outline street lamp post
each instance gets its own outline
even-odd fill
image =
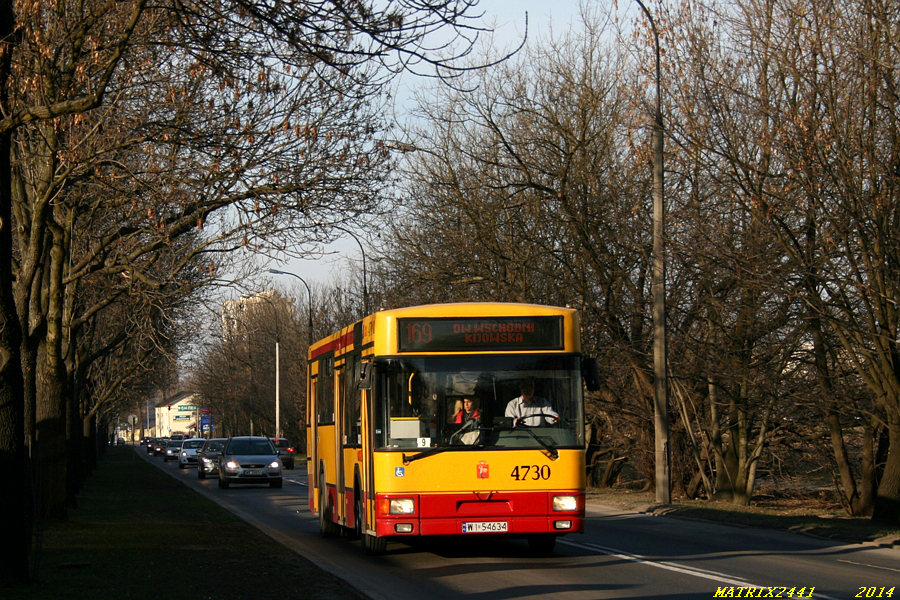
[[[653,224],[652,311],[654,350],[654,402],[656,497],[658,503],[669,504],[671,500],[668,417],[665,287],[664,224],[665,215],[664,206],[663,122],[661,96],[662,91],[659,34],[651,14],[642,0],[636,0],[646,16],[654,36],[655,54],[656,104],[654,121],[653,168]]]
[[[308,348],[312,345],[313,341],[312,318],[312,298],[310,288],[303,278],[293,273],[269,268],[268,273],[286,275],[294,277],[301,281],[305,287],[308,293],[308,321],[307,325],[308,331]],[[276,334],[276,435],[280,436],[280,362],[278,337]]]
[[[275,426],[276,437],[281,437],[280,420],[280,346],[278,333],[276,333],[275,355],[276,361],[275,395],[276,397]]]
[[[313,342],[313,331],[312,327],[313,323],[312,314],[313,309],[311,291],[306,281],[301,277],[293,273],[274,269],[269,269],[268,272],[274,274],[278,274],[291,276],[301,281],[305,287],[308,293],[308,345],[311,346]]]
[[[362,257],[363,283],[363,293],[364,315],[368,315],[369,313],[368,295],[367,286],[367,280],[366,257],[363,245],[358,237],[351,231],[339,225],[332,225],[334,228],[344,232],[351,236],[356,241],[360,248]]]

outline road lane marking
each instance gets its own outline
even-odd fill
[[[886,570],[900,573],[900,570],[887,567],[878,566],[865,563],[857,562],[852,561],[843,559],[837,559],[837,561],[854,565],[869,567],[869,568]]]
[[[745,580],[735,576],[689,567],[668,562],[656,561],[644,556],[632,554],[612,548],[590,543],[580,543],[562,539],[558,539],[557,543],[579,548],[595,551],[624,560],[635,562],[662,569],[727,584],[736,587],[750,587],[756,589],[768,589],[769,586],[762,586],[749,583]],[[824,600],[839,600],[823,594],[813,593],[812,597]]]

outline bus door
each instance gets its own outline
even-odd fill
[[[357,477],[361,443],[361,392],[355,382],[360,356],[359,351],[346,356],[342,381],[342,400],[343,404],[342,413],[343,473],[345,526],[350,527],[355,526],[356,512],[354,505],[357,493],[361,490],[356,481],[361,481],[361,476]]]
[[[307,475],[309,503],[310,511],[316,513],[318,509],[315,505],[317,501],[319,484],[318,477],[319,454],[318,449],[318,424],[317,414],[318,378],[312,374],[312,369],[310,365],[310,374],[307,395],[307,461]]]
[[[336,503],[334,513],[335,522],[345,524],[345,470],[344,466],[345,460],[342,435],[344,429],[343,425],[345,416],[343,403],[345,395],[345,382],[344,378],[345,366],[345,360],[335,365],[334,374],[334,407],[335,413],[334,424],[334,450],[336,475]]]
[[[364,536],[367,530],[375,530],[375,507],[374,448],[374,439],[373,423],[375,422],[373,400],[374,362],[370,359],[356,362],[354,370],[354,386],[360,402],[360,461],[359,466],[360,486],[359,491],[360,497],[361,514],[357,517],[362,519],[361,531]]]

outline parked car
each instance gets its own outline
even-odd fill
[[[209,474],[218,474],[218,461],[223,447],[227,439],[225,438],[214,438],[206,440],[200,449],[197,454],[198,460],[197,464],[198,468],[198,478],[203,479]]]
[[[181,451],[183,440],[168,440],[165,447],[164,456],[164,461],[167,462],[170,460],[177,460]]]
[[[265,437],[241,436],[228,439],[219,458],[218,472],[220,488],[228,488],[230,484],[268,483],[270,487],[281,488],[283,483],[282,465],[274,445],[270,439]]]
[[[198,451],[203,446],[204,440],[199,438],[185,439],[182,444],[181,451],[178,456],[178,464],[179,468],[185,468],[192,465],[196,465],[198,461]]]
[[[293,470],[295,466],[295,457],[294,459],[295,449],[286,438],[271,438],[281,461],[285,469]]]
[[[155,456],[164,456],[166,447],[168,440],[165,438],[158,438],[153,441],[152,447],[152,454]]]

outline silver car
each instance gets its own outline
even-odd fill
[[[206,475],[218,475],[218,459],[223,447],[227,440],[223,438],[213,438],[205,441],[198,453],[198,479],[205,479]]]
[[[230,484],[263,484],[267,483],[271,488],[281,488],[283,483],[282,470],[282,464],[273,443],[266,437],[241,436],[229,438],[225,445],[219,458],[218,472],[220,488],[228,488]]]
[[[170,460],[178,460],[179,454],[180,454],[183,441],[181,440],[167,440],[164,451],[164,461],[167,462]]]

